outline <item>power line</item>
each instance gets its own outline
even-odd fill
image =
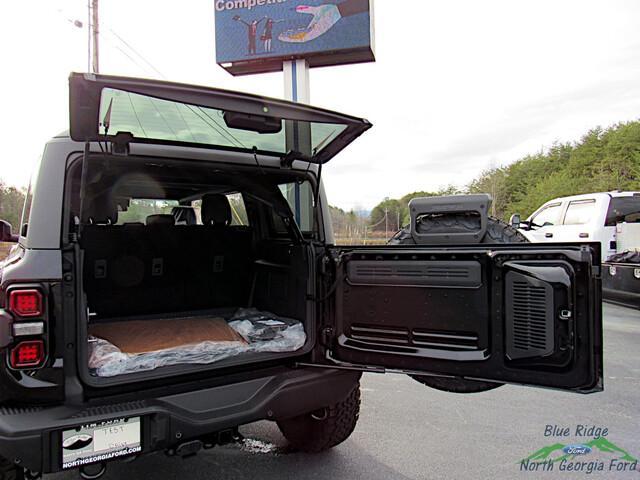
[[[136,55],[153,70],[157,74],[164,79],[168,78],[161,72],[149,61],[140,53],[128,42],[117,33],[113,29],[109,27],[109,32],[117,39],[128,48]]]

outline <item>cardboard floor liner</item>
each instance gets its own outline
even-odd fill
[[[245,343],[242,337],[231,328],[223,318],[215,317],[191,317],[189,318],[179,318],[152,320],[125,321],[110,323],[89,325],[89,334],[108,341],[120,349],[123,353],[132,354],[144,353],[173,348],[207,341],[214,342],[240,342]]]

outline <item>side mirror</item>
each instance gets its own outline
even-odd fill
[[[521,215],[516,213],[511,216],[509,222],[512,227],[516,229],[519,229],[521,225]]]
[[[18,241],[18,237],[12,234],[12,227],[10,223],[4,220],[0,220],[0,242],[4,242],[15,243]]]

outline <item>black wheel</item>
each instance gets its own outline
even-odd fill
[[[16,465],[6,459],[0,457],[0,480],[23,480],[24,476],[23,469],[16,467]]]
[[[455,378],[424,376],[411,376],[417,381],[428,386],[442,391],[458,393],[477,393],[494,389],[502,385],[498,383]],[[510,225],[496,218],[489,217],[487,223],[487,230],[480,243],[485,244],[508,243],[528,243],[527,238],[521,233]],[[439,218],[440,226],[455,225],[457,229],[470,229],[477,228],[475,223],[471,222],[463,215],[455,215],[448,219]],[[389,242],[391,244],[415,244],[408,226],[395,234]]]
[[[303,452],[316,453],[329,449],[341,443],[349,437],[354,430],[358,419],[360,406],[360,390],[358,382],[346,398],[339,402],[320,410],[277,422],[279,428],[292,447]]]

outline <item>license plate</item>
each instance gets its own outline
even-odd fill
[[[62,469],[74,468],[93,463],[105,461],[141,452],[141,418],[136,416],[131,418],[124,418],[84,425],[62,432]]]

